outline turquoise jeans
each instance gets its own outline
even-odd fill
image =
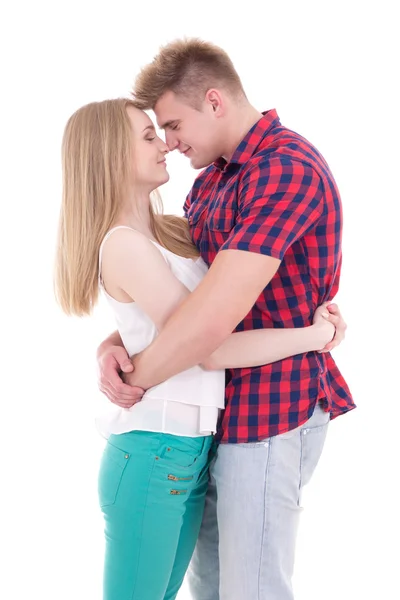
[[[111,435],[104,450],[99,475],[99,499],[105,522],[104,600],[171,600],[175,599],[184,577],[196,543],[202,519],[208,482],[208,468],[215,451],[212,436],[193,438],[141,431],[135,431],[124,434]]]

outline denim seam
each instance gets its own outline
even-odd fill
[[[305,440],[304,437],[304,431],[303,429],[300,435],[300,453],[299,474],[299,484],[298,489],[297,506],[301,508],[301,494],[303,479],[303,466],[304,450],[305,452],[304,445]]]
[[[108,442],[109,446],[110,446],[118,450],[125,455],[125,462],[121,468],[121,470],[118,483],[114,494],[114,498],[112,502],[103,504],[100,503],[100,507],[101,509],[110,507],[115,506],[122,481],[124,473],[126,469],[128,463],[131,456],[131,453],[124,450]],[[126,459],[126,455],[130,455],[128,459]],[[115,465],[121,466],[115,462]]]
[[[269,492],[267,484],[271,457],[272,446],[271,439],[268,443],[268,454],[264,478],[264,516],[263,529],[261,539],[260,558],[259,565],[257,593],[257,600],[260,600],[260,593],[261,579],[262,565],[264,549],[264,540],[266,536],[267,522],[268,496]]]
[[[144,508],[142,518],[141,526],[140,539],[142,539],[143,535],[143,531],[145,515],[148,499],[149,490],[154,469],[156,461],[156,455],[154,458],[149,477]],[[139,569],[141,556],[142,546],[141,542],[137,563],[137,569],[135,575],[135,580],[134,587],[132,593],[131,600],[134,600],[135,592],[137,584],[137,576]],[[159,435],[159,440],[158,449],[160,445],[161,438]]]

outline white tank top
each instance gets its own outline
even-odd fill
[[[106,412],[96,419],[97,428],[104,437],[108,438],[110,434],[118,434],[134,430],[153,431],[195,437],[215,433],[220,409],[224,409],[225,371],[207,371],[199,366],[195,366],[147,390],[141,401],[127,410],[111,404]],[[151,320],[135,302],[119,302],[107,293],[102,283],[101,276],[102,253],[104,244],[112,233],[120,228],[133,229],[125,226],[119,226],[110,230],[103,239],[99,253],[99,284],[114,313],[118,330],[125,348],[130,356],[141,352],[153,341],[158,334],[155,324]],[[194,290],[207,272],[207,266],[201,258],[196,260],[180,257],[151,240],[161,253],[174,274],[190,291]]]

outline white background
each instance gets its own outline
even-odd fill
[[[214,2],[166,1],[136,2],[83,0],[63,2],[14,2],[0,14],[1,73],[0,116],[1,171],[1,249],[1,424],[0,597],[9,600],[36,598],[43,600],[100,600],[103,544],[102,521],[96,498],[97,469],[103,442],[94,429],[93,418],[103,400],[96,387],[95,349],[99,341],[115,327],[103,304],[92,319],[67,319],[55,305],[52,289],[54,246],[60,199],[60,146],[63,127],[70,114],[86,102],[128,94],[137,70],[153,58],[160,44],[184,35],[195,35],[217,43],[229,52],[242,78],[248,97],[259,110],[276,108],[283,124],[306,136],[324,154],[337,179],[344,205],[344,258],[339,303],[349,325],[347,339],[334,355],[351,387],[359,409],[333,422],[319,469],[304,497],[305,510],[299,534],[295,579],[297,600],[393,598],[399,593],[397,580],[399,527],[398,506],[399,367],[397,286],[399,255],[398,247],[399,97],[394,91],[399,76],[396,20],[390,2],[288,2]],[[195,174],[182,156],[168,156],[171,180],[162,190],[166,211],[179,213]],[[185,587],[178,599],[190,598]]]

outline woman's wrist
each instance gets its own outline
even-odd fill
[[[309,327],[310,331],[310,343],[312,347],[310,347],[310,351],[315,351],[322,350],[328,342],[332,340],[335,334],[335,327],[328,321],[324,321],[320,320]]]

